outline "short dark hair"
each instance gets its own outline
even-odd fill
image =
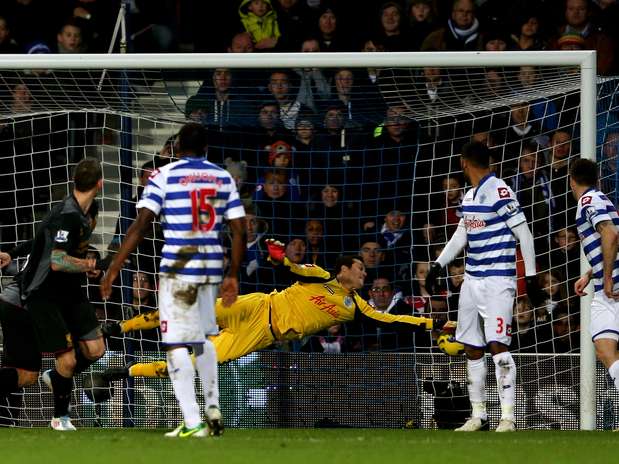
[[[180,153],[186,153],[202,156],[204,154],[207,144],[207,131],[201,124],[191,122],[184,125],[179,132],[179,138],[178,143]]]
[[[100,163],[97,159],[89,157],[81,160],[75,168],[73,177],[75,189],[80,192],[86,192],[92,190],[97,184],[100,179],[102,179],[102,171]]]
[[[486,145],[480,142],[475,141],[467,143],[463,146],[461,155],[463,159],[470,161],[473,165],[479,168],[489,168],[490,164],[490,151]]]
[[[570,176],[578,185],[585,186],[593,186],[597,185],[598,179],[598,167],[596,163],[587,159],[579,158],[572,163],[570,167]]]
[[[334,267],[333,274],[336,275],[340,273],[342,266],[349,268],[351,268],[355,260],[357,260],[363,263],[362,257],[357,255],[346,255],[344,256],[339,256],[336,260]]]

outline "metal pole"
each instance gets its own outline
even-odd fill
[[[590,325],[591,321],[591,315],[590,311],[594,286],[590,283],[587,289],[587,296],[580,298],[580,430],[596,430],[596,378],[595,374],[596,366],[595,352],[591,337]],[[586,59],[581,63],[581,91],[580,152],[582,157],[596,162],[596,101],[597,97],[596,52],[592,51]],[[589,270],[589,264],[581,248],[581,274]]]

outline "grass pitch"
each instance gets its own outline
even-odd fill
[[[489,432],[462,434],[446,431],[363,429],[275,429],[227,430],[222,438],[209,438],[171,439],[163,437],[163,430],[113,429],[82,429],[72,433],[61,433],[46,429],[0,429],[0,459],[2,464],[45,463],[79,464],[154,463],[179,464],[188,463],[257,464],[352,463],[393,464],[401,462],[412,463],[495,463],[506,464],[561,463],[616,462],[619,435],[607,432],[520,431],[508,434]]]

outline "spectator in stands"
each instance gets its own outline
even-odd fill
[[[16,41],[12,38],[11,33],[8,22],[6,18],[0,15],[0,54],[15,54],[20,52],[20,48]]]
[[[555,206],[552,215],[551,223],[554,231],[568,226],[574,225],[575,220],[576,201],[570,191],[568,176],[569,172],[569,162],[574,156],[572,153],[572,141],[570,133],[560,129],[553,133],[550,142],[550,167],[549,172],[551,185],[550,189]]]
[[[383,45],[386,51],[399,52],[412,50],[412,39],[408,33],[408,29],[404,19],[404,14],[399,3],[391,1],[383,4],[380,10],[380,33],[378,38]]]
[[[577,315],[574,308],[574,304],[564,301],[557,306],[552,317],[552,342],[555,353],[563,353],[578,352],[580,345],[580,339],[579,335],[580,326]]]
[[[462,216],[461,206],[464,193],[463,190],[463,181],[460,176],[456,175],[445,176],[441,180],[441,191],[431,197],[430,208],[430,222],[424,226],[432,229],[431,236],[431,241],[436,241],[445,242],[453,235]]]
[[[406,109],[401,106],[393,106],[388,109],[382,130],[375,132],[375,137],[372,149],[364,151],[364,160],[363,181],[366,186],[373,186],[371,199],[374,203],[378,199],[380,205],[379,210],[387,211],[396,210],[404,211],[409,210],[412,191],[412,184],[415,149],[412,149],[416,141],[411,138],[411,128],[413,121],[405,115]],[[375,206],[367,202],[363,202],[363,212],[369,215]],[[365,199],[369,199],[366,194]]]
[[[207,112],[207,124],[210,128],[215,129],[222,133],[225,128],[234,127],[245,127],[253,125],[252,116],[255,110],[242,90],[235,86],[236,82],[230,69],[224,68],[216,68],[213,72],[210,80],[205,80],[198,91],[197,96],[201,97],[206,102]]]
[[[362,258],[367,272],[370,270],[374,270],[381,265],[385,258],[385,254],[383,250],[383,246],[373,237],[369,237],[364,240],[363,239],[359,250],[359,254]]]
[[[331,97],[331,90],[329,82],[322,69],[318,68],[295,68],[294,71],[299,77],[299,89],[296,99],[302,104],[309,108],[315,113],[319,111],[324,103]],[[303,53],[315,53],[320,52],[320,44],[318,40],[314,38],[308,38],[302,42],[300,51]]]
[[[343,353],[351,351],[359,351],[359,349],[351,348],[346,332],[345,328],[343,324],[337,324],[330,327],[324,331],[315,335],[311,336],[306,344],[302,346],[302,351],[316,352],[321,353]]]
[[[539,288],[549,297],[542,306],[549,315],[553,315],[555,309],[559,303],[567,301],[568,295],[567,283],[565,276],[561,270],[556,268],[549,271],[544,272],[538,275],[539,281]]]
[[[511,41],[508,48],[515,50],[531,51],[540,50],[545,50],[547,46],[546,42],[544,41],[540,32],[541,27],[539,17],[533,12],[526,12],[520,16],[515,23],[515,32],[511,36]]]
[[[384,276],[379,276],[372,281],[368,294],[369,298],[368,303],[379,312],[397,315],[413,315],[413,308],[405,302],[404,296],[401,290],[395,287],[388,277]],[[408,352],[413,351],[415,345],[412,330],[408,333],[397,333],[387,328],[383,328],[377,329],[375,326],[363,325],[359,334],[362,335],[362,347],[361,351],[395,351]]]
[[[419,82],[419,87],[420,99],[429,105],[439,103],[444,96],[444,92],[448,89],[447,81],[440,68],[430,67],[424,67],[422,77]]]
[[[596,29],[595,25],[590,22],[591,9],[590,0],[566,0],[565,7],[565,24],[559,29],[557,34],[550,44],[550,49],[560,49],[559,40],[566,34],[578,34],[584,39],[583,48],[597,51],[597,73],[603,75],[607,75],[613,72],[615,68],[614,57],[614,49],[611,38],[603,32]]]
[[[510,39],[508,34],[504,25],[497,24],[492,27],[483,34],[483,42],[485,51],[505,51],[508,47]]]
[[[557,129],[559,121],[557,109],[555,102],[545,97],[539,97],[529,101],[530,107],[531,120],[536,121],[541,121],[542,130],[546,132],[550,132]],[[533,66],[522,66],[519,68],[517,89],[526,92],[532,91],[538,84],[539,73],[537,68]]]
[[[47,41],[49,44],[58,31],[56,28],[58,24],[55,20],[58,7],[57,2],[25,0],[5,0],[0,3],[0,11],[7,20],[11,28],[11,34],[16,41],[23,49],[27,49],[32,42],[39,41]]]
[[[565,276],[567,276],[567,288],[570,295],[573,294],[574,284],[576,280],[580,277],[580,250],[578,234],[576,228],[564,228],[559,230],[553,235],[552,244],[552,250],[550,254],[550,263],[549,268],[559,270]]]
[[[443,27],[429,34],[424,41],[420,50],[427,51],[454,51],[467,50],[469,51],[482,50],[483,47],[482,38],[479,32],[479,22],[475,14],[475,5],[473,0],[455,0],[453,3],[450,17],[445,27]]]
[[[512,339],[510,347],[510,351],[524,353],[553,353],[553,347],[550,341],[551,336],[549,323],[537,323],[535,315],[535,311],[527,295],[521,295],[517,299],[514,305],[514,313],[512,329]]]
[[[515,172],[518,168],[518,160],[523,150],[523,145],[528,141],[533,141],[541,145],[541,140],[538,138],[540,134],[539,122],[532,120],[530,112],[530,106],[527,101],[511,104],[509,117],[508,126],[505,132],[504,145],[501,167],[502,173]]]
[[[253,40],[251,35],[247,32],[242,32],[233,36],[231,40],[230,44],[227,49],[227,52],[232,53],[251,53],[255,51]]]
[[[268,226],[265,221],[257,217],[255,209],[253,206],[245,206],[246,244],[246,248],[240,276],[240,292],[243,294],[265,290],[273,281],[273,277],[270,264],[266,260],[265,250],[263,247],[263,239],[268,230]]]
[[[391,263],[394,267],[394,276],[398,281],[410,281],[410,271],[411,255],[410,251],[411,245],[411,235],[410,224],[407,223],[407,217],[402,211],[394,210],[389,212],[385,215],[384,220],[379,232],[386,247],[390,252]],[[409,290],[407,287],[402,290]]]
[[[281,70],[272,72],[269,80],[268,89],[271,95],[278,103],[280,114],[280,120],[285,128],[291,131],[295,130],[295,122],[299,116],[311,112],[308,108],[300,102],[298,98],[293,98],[291,91],[290,77],[287,71]]]
[[[326,5],[320,7],[318,18],[318,28],[317,37],[319,41],[320,51],[327,52],[338,52],[349,51],[349,46],[338,28],[338,17],[332,5]]]
[[[367,76],[364,72],[363,86],[365,87],[366,84],[371,85],[376,85],[380,73],[380,69],[374,68],[366,68],[367,72]],[[363,52],[380,52],[384,51],[384,47],[378,40],[373,38],[365,41],[363,48],[360,50]]]
[[[300,47],[302,40],[309,35],[309,26],[308,21],[311,17],[306,3],[298,0],[278,0],[272,4],[277,14],[277,19],[281,35],[278,41],[277,50],[284,52],[292,52],[297,51]]]
[[[292,223],[293,218],[303,217],[303,213],[300,208],[298,191],[295,185],[291,185],[288,176],[287,172],[280,169],[270,169],[265,172],[263,181],[258,185],[254,194],[254,202],[258,216],[266,221],[268,225],[268,229],[275,236],[280,238],[285,242],[291,234],[296,233],[296,223]]]
[[[334,263],[336,256],[330,253],[326,246],[324,235],[324,228],[321,220],[315,219],[308,219],[305,224],[305,233],[306,255],[307,261],[311,264],[317,265],[324,268],[329,268],[330,265]]]
[[[600,168],[600,181],[602,191],[616,204],[619,197],[617,190],[617,164],[619,163],[619,159],[617,156],[619,152],[619,132],[615,131],[611,131],[607,133],[601,153]]]
[[[296,264],[301,264],[305,263],[307,247],[305,241],[299,238],[292,238],[286,245],[285,253],[287,258],[292,262]]]
[[[261,50],[273,49],[277,44],[280,34],[277,18],[277,14],[272,7],[271,0],[242,0],[238,10],[241,22],[246,31],[251,35],[255,48]]]
[[[82,53],[86,51],[87,47],[83,40],[81,28],[75,21],[69,20],[64,23],[57,34],[57,53],[63,54],[76,53]]]
[[[420,50],[424,40],[428,35],[436,29],[435,19],[434,2],[431,0],[410,0],[406,3],[408,4],[408,9],[411,44],[411,50]]]
[[[465,266],[464,259],[455,259],[448,264],[447,295],[448,320],[457,320],[457,312],[461,289],[464,278]]]
[[[320,219],[323,225],[323,229],[326,249],[330,251],[342,249],[342,245],[355,236],[359,228],[358,224],[359,220],[356,208],[354,202],[347,201],[343,201],[342,194],[343,187],[335,184],[328,184],[322,186],[319,193],[320,197],[311,202],[308,211],[307,215],[313,218]]]
[[[538,168],[539,146],[533,140],[525,140],[522,145],[522,150],[518,162],[518,167],[516,171],[506,172],[504,178],[513,190],[526,217],[534,239],[535,250],[539,261],[545,263],[543,267],[547,266],[549,246],[549,234],[551,233],[550,214],[554,209],[549,177],[544,168]]]

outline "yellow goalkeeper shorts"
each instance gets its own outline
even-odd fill
[[[218,335],[210,337],[215,346],[219,363],[230,361],[241,357],[252,352],[269,347],[275,341],[269,323],[269,315],[270,299],[268,294],[260,293],[254,293],[240,296],[230,307],[224,307],[220,298],[216,304],[216,317],[220,330]]]

